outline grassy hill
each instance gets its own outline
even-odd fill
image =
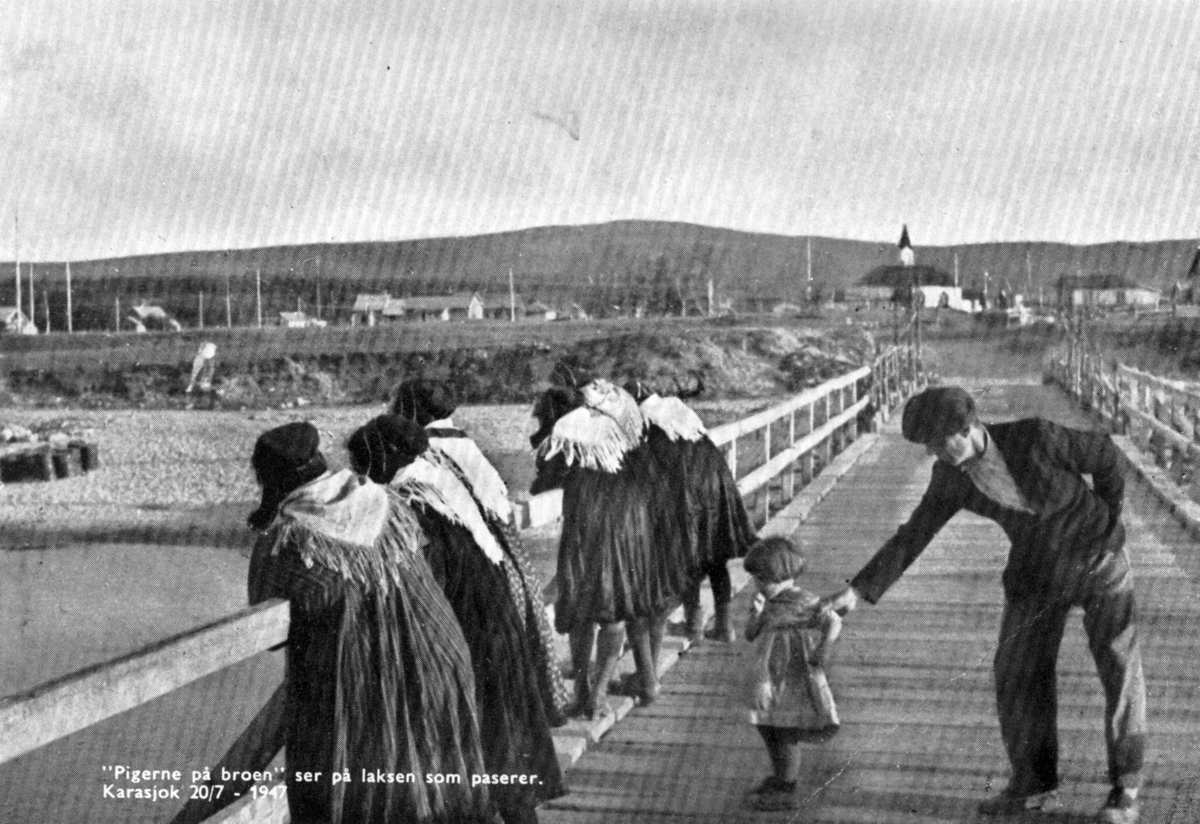
[[[630,313],[636,304],[652,314],[705,306],[710,279],[718,301],[730,301],[736,309],[751,309],[803,299],[810,257],[814,288],[825,297],[858,281],[869,269],[897,261],[895,243],[753,233],[688,224],[650,221],[623,221],[596,225],[547,227],[477,236],[162,254],[71,262],[74,327],[78,329],[113,329],[115,315],[141,300],[162,304],[186,326],[197,326],[201,306],[205,326],[254,324],[259,278],[265,318],[299,308],[344,323],[358,291],[387,291],[396,296],[474,291],[507,298],[510,272],[521,297],[561,306],[578,303],[594,314]],[[1010,291],[1043,290],[1049,299],[1058,276],[1085,273],[1120,273],[1145,284],[1165,287],[1184,275],[1196,247],[1194,239],[1138,243],[1117,242],[1087,246],[1035,242],[916,247],[917,262],[954,272],[956,263],[962,285],[981,285],[986,271],[990,289],[1007,283]],[[53,329],[65,327],[66,288],[63,262],[35,262],[33,268],[39,328],[48,307]],[[0,277],[0,304],[11,304],[12,279]],[[29,264],[22,264],[23,286],[27,290]],[[11,263],[0,263],[0,272],[13,272]]]

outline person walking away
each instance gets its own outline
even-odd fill
[[[745,571],[752,575],[757,588],[745,629],[745,638],[752,643],[747,671],[746,703],[750,722],[755,725],[766,746],[774,772],[747,795],[748,805],[760,810],[788,810],[798,808],[796,793],[800,765],[798,745],[802,742],[827,742],[839,729],[840,721],[824,667],[842,629],[839,615],[812,593],[798,587],[795,580],[807,565],[801,550],[788,538],[778,536],[765,539],[752,546],[744,560]]]
[[[535,438],[538,470],[530,494],[557,488],[563,489],[562,522],[557,568],[556,629],[569,635],[576,696],[573,713],[595,717],[611,710],[606,703],[609,682],[615,674],[628,626],[639,681],[638,698],[644,705],[653,702],[660,691],[657,670],[658,649],[666,618],[692,580],[693,571],[676,564],[686,538],[686,526],[673,510],[658,509],[663,499],[661,469],[645,445],[643,419],[632,396],[605,380],[596,379],[569,397],[583,403],[552,420],[569,405],[561,387],[552,389],[534,405],[540,428]],[[589,677],[593,647],[597,658],[596,677]]]
[[[651,451],[665,467],[667,476],[676,480],[667,488],[682,492],[697,573],[693,583],[683,595],[687,635],[694,644],[704,639],[705,618],[700,599],[702,579],[707,578],[711,587],[714,605],[714,627],[708,637],[730,643],[736,638],[730,617],[732,586],[727,564],[729,560],[742,557],[756,540],[756,534],[733,475],[720,450],[712,441],[698,415],[677,397],[659,395],[640,381],[627,382],[625,389],[637,400],[648,429],[647,439]]]
[[[274,598],[287,598],[292,605],[287,644],[287,692],[283,715],[288,805],[293,823],[332,822],[340,824],[491,822],[492,814],[486,786],[472,786],[471,777],[484,771],[469,651],[457,621],[418,550],[422,537],[416,517],[393,492],[347,470],[328,472],[315,428],[309,423],[291,423],[265,432],[257,440],[251,461],[262,490],[262,505],[249,517],[251,527],[263,531],[254,548],[247,581],[251,604]],[[378,774],[458,776],[457,781],[371,781]],[[333,775],[349,777],[335,783]]]
[[[426,538],[424,554],[464,633],[473,666],[485,768],[489,776],[525,776],[527,780],[488,785],[504,824],[535,824],[537,804],[565,794],[543,696],[538,684],[538,660],[522,621],[523,597],[515,599],[508,586],[505,566],[511,564],[469,491],[443,455],[431,449],[424,428],[399,416],[381,416],[373,419],[350,436],[347,446],[355,469],[380,483],[387,483],[415,513]]]
[[[1105,736],[1111,792],[1096,819],[1104,824],[1132,824],[1137,821],[1146,736],[1146,693],[1136,621],[1133,581],[1121,517],[1124,487],[1117,450],[1108,434],[1073,430],[1039,418],[984,425],[978,420],[973,399],[960,387],[935,387],[910,398],[902,415],[902,436],[922,446],[936,458],[928,488],[909,519],[829,603],[843,613],[854,609],[860,598],[875,604],[957,511],[964,509],[994,520],[1003,528],[1012,546],[1002,578],[1005,602],[994,666],[996,699],[1002,739],[1013,772],[1006,790],[978,807],[984,815],[1012,815],[1057,809],[1059,743],[1057,732],[1056,662],[1068,614],[1074,605],[1083,608],[1083,624],[1105,695]]]

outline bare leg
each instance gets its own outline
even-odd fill
[[[661,644],[662,632],[665,627],[665,620],[657,617],[649,619],[640,619],[630,626],[631,645],[641,688],[639,696],[643,705],[648,705],[657,698],[659,691],[659,683],[657,670],[658,648]],[[657,643],[654,641],[657,627]]]
[[[567,714],[571,716],[577,716],[588,712],[591,699],[591,691],[589,683],[589,675],[592,652],[595,645],[596,635],[596,624],[588,624],[582,627],[573,628],[569,634],[569,640],[572,668],[575,685],[575,700]]]
[[[626,627],[620,622],[601,624],[597,644],[597,677],[586,706],[588,712],[593,719],[607,710],[606,701],[609,681],[614,677],[623,648]]]
[[[697,644],[704,639],[705,618],[700,596],[701,588],[701,582],[699,578],[684,594],[683,601],[686,625],[686,635],[692,644]]]

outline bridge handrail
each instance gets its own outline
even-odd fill
[[[112,661],[98,664],[0,700],[0,764],[114,715],[130,709],[285,642],[288,622],[288,602],[275,600],[239,611],[219,620],[160,641]],[[799,461],[805,482],[813,476],[813,453],[824,448],[824,466],[846,441],[856,437],[858,416],[874,402],[876,413],[885,418],[896,399],[895,387],[902,395],[921,384],[920,366],[909,347],[890,348],[872,363],[807,390],[781,404],[745,419],[714,428],[715,439],[731,448],[727,457],[736,473],[737,439],[762,434],[766,446],[762,463],[739,480],[739,490],[746,494],[759,490],[765,516],[770,516],[769,482]],[[252,804],[248,797],[208,820],[213,821],[257,821],[278,804]],[[525,527],[561,510],[561,491],[523,503]],[[789,422],[788,446],[776,455],[770,454],[771,428],[785,419]],[[808,410],[808,429],[796,438],[796,411]],[[782,486],[785,497],[793,495],[795,471],[786,472]],[[823,406],[823,422],[817,423],[817,405]],[[871,383],[860,392],[859,384],[869,379]]]
[[[1064,350],[1054,356],[1050,362],[1051,375],[1066,391],[1094,410],[1119,433],[1126,433],[1132,423],[1140,425],[1159,436],[1158,442],[1151,439],[1149,446],[1161,463],[1171,463],[1170,450],[1175,450],[1192,459],[1200,458],[1200,393],[1180,386],[1176,382],[1130,366],[1109,358],[1074,339],[1069,340]]]

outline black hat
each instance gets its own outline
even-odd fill
[[[434,379],[422,378],[402,382],[397,388],[391,408],[392,413],[414,421],[423,426],[431,422],[449,417],[457,407],[457,399],[453,390],[448,384]]]
[[[571,365],[563,361],[558,361],[554,366],[549,377],[550,383],[555,386],[560,386],[572,389],[581,389],[597,376],[591,371],[580,365]]]
[[[556,422],[567,413],[582,405],[582,394],[574,387],[552,386],[543,393],[535,402],[531,415],[538,422],[538,429],[530,438],[530,445],[536,449],[552,432]]]
[[[974,400],[966,391],[959,387],[950,386],[927,389],[909,399],[904,409],[902,419],[902,433],[904,438],[917,444],[930,444],[961,431],[977,420]]]
[[[806,559],[797,545],[788,538],[781,536],[773,536],[756,542],[747,552],[743,563],[745,571],[754,577],[762,577],[774,583],[794,578],[802,573],[806,566]]]
[[[268,430],[257,438],[251,460],[251,464],[262,487],[262,499],[259,508],[249,516],[249,524],[256,529],[264,529],[273,519],[278,506],[287,495],[300,486],[322,475],[326,470],[325,460],[319,451],[319,433],[315,426],[307,422],[294,422]]]
[[[390,482],[397,471],[406,466],[429,447],[428,435],[418,422],[395,415],[386,415],[374,418],[351,435],[347,442],[347,448],[356,471],[365,474],[377,483],[385,484]]]

